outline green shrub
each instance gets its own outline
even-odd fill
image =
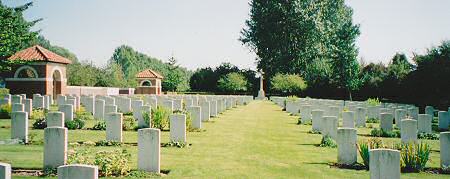
[[[118,177],[123,176],[127,176],[130,171],[130,161],[131,155],[125,150],[114,150],[110,151],[102,151],[96,152],[93,156],[91,152],[85,151],[70,151],[68,157],[68,164],[81,164],[94,165],[98,166],[99,176],[107,177],[110,176],[114,176]]]
[[[37,138],[37,133],[31,132],[28,135],[28,141],[27,145],[42,145],[43,143],[43,139],[39,140]]]
[[[288,96],[285,101],[297,101],[298,99],[298,97],[296,96]]]
[[[81,129],[85,126],[85,122],[82,120],[78,118],[76,118],[71,121],[65,121],[65,126],[70,130]]]
[[[305,81],[300,75],[292,74],[282,74],[278,73],[274,75],[270,81],[272,87],[270,88],[274,91],[279,92],[286,94],[295,94],[300,92],[306,89],[307,85]]]
[[[85,112],[85,108],[81,106],[80,109],[75,112],[75,118],[78,119],[85,121],[92,120],[94,120],[94,118],[92,114],[86,111]]]
[[[402,166],[403,170],[409,172],[414,172],[423,171],[427,162],[429,159],[430,152],[431,150],[429,144],[424,143],[416,144],[411,142],[411,143],[406,144],[402,144],[401,156]]]
[[[136,120],[132,117],[134,116],[124,116],[124,119],[122,124],[122,128],[124,131],[128,131],[135,130],[137,126]]]
[[[418,133],[418,138],[420,139],[435,140],[439,140],[439,134],[433,133],[428,133],[420,132],[422,133]]]
[[[386,130],[380,129],[375,128],[371,130],[371,136],[376,137],[382,137],[395,138],[399,138],[400,136],[400,131],[398,130],[388,131],[384,131]]]
[[[97,142],[96,141],[95,146],[120,146],[123,144],[120,142],[108,140],[102,140]]]
[[[12,117],[10,115],[12,110],[12,105],[8,104],[4,104],[0,106],[0,118],[8,119]]]
[[[131,112],[123,113],[123,116],[133,116],[133,112],[129,111]]]
[[[380,123],[379,119],[375,118],[368,118],[366,121],[366,123]]]
[[[378,98],[368,98],[366,102],[368,106],[377,106],[381,104],[381,103]]]
[[[151,117],[151,113],[149,112],[144,112],[143,114],[142,112],[143,118],[147,126],[149,126]]]
[[[32,111],[32,115],[28,117],[30,117],[30,120],[36,120],[45,119],[45,117],[47,113],[47,111],[43,109],[35,109]]]
[[[104,121],[100,121],[98,122],[90,129],[95,130],[106,130],[106,122]]]
[[[10,90],[6,88],[0,88],[0,98],[4,98],[6,96],[4,95],[10,94]]]
[[[321,147],[325,147],[336,148],[337,146],[337,144],[335,142],[330,136],[326,135],[327,136],[322,137],[321,143],[318,145]]]
[[[369,160],[370,150],[384,147],[381,140],[377,138],[372,138],[370,139],[366,140],[368,141],[360,142],[358,145],[358,150],[362,159],[363,159],[363,163],[367,170],[368,168],[369,170]]]
[[[35,120],[32,126],[33,129],[43,129],[47,127],[47,125],[45,119],[43,118],[44,119],[39,119]]]
[[[157,128],[161,130],[164,130],[165,127],[168,127],[169,123],[169,117],[170,111],[167,109],[161,106],[156,107],[158,108],[152,108],[152,115],[151,119],[152,119],[151,127],[153,128]]]

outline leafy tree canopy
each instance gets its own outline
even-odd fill
[[[173,91],[173,90],[180,91],[185,91],[189,90],[189,80],[192,72],[186,69],[187,68],[180,67],[175,64],[170,64],[174,62],[165,63],[160,60],[146,55],[142,53],[136,51],[132,48],[125,45],[117,47],[108,63],[110,64],[115,63],[121,67],[124,74],[124,78],[129,82],[134,81],[136,74],[141,71],[147,69],[151,69],[159,73],[165,77],[163,80],[163,89]],[[137,84],[133,82],[135,84],[129,87],[135,87]]]
[[[218,88],[225,92],[231,92],[246,91],[247,89],[247,81],[243,75],[239,73],[235,72],[233,72],[221,77],[218,81]]]
[[[299,75],[291,74],[283,74],[277,73],[271,80],[271,87],[273,91],[278,92],[289,95],[297,94],[301,92],[302,90],[306,89],[307,85],[305,81]]]
[[[0,0],[0,72],[10,70],[11,65],[15,64],[15,62],[8,61],[4,60],[18,51],[29,47],[32,42],[37,38],[38,32],[34,31],[31,31],[31,28],[42,19],[32,20],[34,21],[28,21],[23,18],[23,12],[32,6],[32,2],[27,3],[21,6],[15,7],[6,7]]]

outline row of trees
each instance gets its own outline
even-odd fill
[[[416,55],[409,61],[404,54],[396,54],[389,64],[373,64],[357,63],[358,50],[354,42],[360,33],[358,24],[354,24],[352,18],[353,10],[345,4],[345,0],[324,0],[320,1],[308,0],[293,0],[289,1],[281,0],[266,1],[262,0],[251,0],[250,18],[246,22],[246,26],[242,31],[240,41],[258,56],[257,67],[266,73],[266,91],[278,94],[290,94],[289,90],[276,90],[270,80],[279,79],[276,74],[297,74],[305,79],[308,89],[293,94],[313,97],[326,98],[352,99],[352,93],[359,99],[365,99],[369,97],[378,97],[393,101],[414,103],[420,105],[434,105],[443,108],[450,105],[450,80],[449,76],[450,70],[449,42],[444,42],[438,47],[431,48],[426,54]]]
[[[351,99],[351,91],[358,88],[361,84],[361,80],[358,77],[359,66],[357,60],[358,51],[355,44],[355,40],[360,35],[359,25],[353,23],[352,18],[353,10],[345,4],[344,0],[323,0],[319,1],[311,0],[275,0],[271,1],[261,0],[252,0],[250,4],[251,6],[250,17],[246,22],[246,26],[242,31],[240,41],[251,50],[256,53],[258,57],[257,61],[258,69],[262,69],[265,73],[267,88],[266,90],[271,89],[268,81],[275,75],[279,73],[286,74],[298,74],[304,77],[311,89],[321,89],[330,87],[342,89],[348,92]]]
[[[362,87],[355,92],[359,99],[365,99],[369,97],[375,97],[384,98],[385,100],[412,103],[422,106],[429,105],[433,105],[442,109],[446,109],[450,104],[450,41],[444,41],[440,46],[430,48],[425,54],[415,54],[413,58],[409,60],[404,54],[396,54],[387,66],[381,63],[376,64],[372,63],[366,65],[362,62],[361,67],[360,77],[363,81]]]
[[[215,68],[208,67],[204,68],[197,69],[192,75],[189,82],[191,91],[204,92],[210,92],[233,93],[239,92],[242,93],[255,94],[259,89],[257,88],[259,83],[258,79],[256,77],[256,72],[250,69],[240,69],[236,66],[229,63],[223,63]]]

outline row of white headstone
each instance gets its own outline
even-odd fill
[[[382,126],[389,130],[389,126],[394,123],[387,119],[391,117],[385,113],[391,113],[397,128],[401,129],[401,120],[408,119],[413,119],[417,121],[418,132],[431,133],[432,120],[436,110],[431,106],[426,106],[423,114],[419,114],[419,108],[411,105],[401,104],[386,103],[376,106],[371,106],[362,101],[354,101],[332,100],[318,99],[302,98],[295,100],[283,97],[272,97],[270,99],[282,107],[288,112],[295,115],[300,115],[302,122],[307,122],[312,120],[313,116],[321,110],[323,111],[323,116],[335,116],[344,120],[344,126],[349,127],[345,124],[353,124],[350,122],[354,119],[356,127],[365,127],[367,118],[379,120],[385,124]],[[437,111],[438,125],[440,130],[448,130],[450,123],[450,106],[448,111]]]
[[[308,122],[308,119],[302,119],[306,116],[311,115],[312,129],[321,132],[323,136],[329,136],[337,142],[338,150],[337,160],[339,164],[352,165],[357,162],[357,130],[355,127],[355,115],[353,111],[346,111],[341,113],[339,107],[330,107],[327,114],[332,116],[323,116],[326,112],[320,109],[311,111],[311,105],[300,105],[299,111],[303,122]],[[371,178],[400,178],[400,153],[398,150],[384,149],[374,149],[370,151],[369,167]],[[431,133],[431,121],[432,115],[428,114],[418,114],[416,119],[406,118],[407,111],[403,109],[395,109],[396,119],[402,119],[400,123],[402,127],[398,126],[401,130],[401,141],[404,143],[413,142],[417,142],[417,135],[418,131]],[[440,132],[440,160],[442,168],[447,168],[450,164],[450,132]],[[380,126],[383,130],[391,131],[394,119],[394,115],[387,110],[381,110],[379,114]],[[338,129],[338,117],[342,114],[343,122],[343,127]],[[284,102],[278,102],[284,98],[270,99],[283,107]],[[417,119],[419,122],[419,130],[418,128]],[[310,99],[308,102],[314,101]],[[361,117],[365,119],[365,116]]]
[[[130,110],[138,121],[141,127],[147,127],[138,130],[138,170],[160,173],[160,130],[151,128],[145,124],[143,117],[144,112],[151,112],[152,105],[156,107],[158,105],[156,97],[145,106],[143,100],[131,100],[131,98],[123,96],[114,97],[104,96],[96,96],[96,102],[92,104],[94,115],[98,110],[106,100],[111,108],[106,106],[103,112],[104,117],[99,119],[104,119],[106,123],[106,140],[122,142],[122,132],[123,114],[117,112],[117,107],[114,105],[117,98],[119,102],[118,105],[124,106],[122,102],[132,101]],[[65,116],[70,114],[72,121],[74,111],[80,107],[75,107],[78,101],[85,106],[89,105],[88,100],[93,97],[85,96],[78,98],[71,96],[65,96],[59,95],[57,98],[58,107],[60,111],[56,112],[49,112],[46,117],[47,126],[44,130],[44,168],[58,168],[58,178],[98,178],[98,169],[96,166],[82,165],[66,165],[67,159],[67,154],[68,130],[64,126],[64,121],[68,120]],[[205,96],[195,97],[199,100],[189,100],[189,98],[184,101],[176,96],[159,96],[162,105],[174,111],[183,109],[183,102],[186,106],[186,109],[191,113],[193,120],[194,127],[201,128],[201,122],[206,121],[224,111],[238,105],[242,105],[251,101],[252,97],[242,96],[229,96],[223,97]],[[28,113],[23,110],[17,110],[12,113],[12,138],[18,138],[27,142],[28,132]],[[170,114],[170,141],[187,143],[186,134],[186,116],[183,114]],[[0,177],[10,178],[11,168],[9,164],[0,163]],[[24,108],[22,103],[13,104]],[[203,108],[208,113],[201,113]],[[194,106],[194,101],[199,105]]]

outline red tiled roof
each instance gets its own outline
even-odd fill
[[[156,72],[150,69],[147,69],[143,71],[138,73],[137,75],[136,73],[136,78],[156,78],[163,79],[163,76]]]
[[[69,60],[63,57],[44,48],[38,45],[36,45],[20,51],[8,58],[8,60],[14,60],[33,61],[37,61],[52,62],[66,64],[72,64],[71,60]]]

